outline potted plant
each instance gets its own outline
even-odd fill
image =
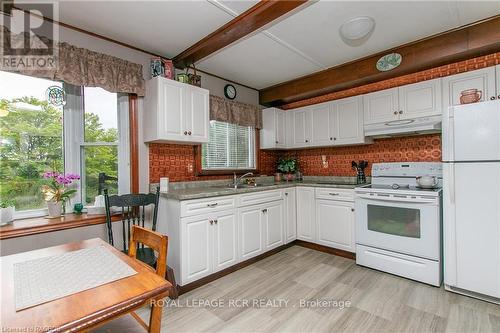
[[[48,215],[53,218],[61,216],[65,203],[77,190],[67,187],[75,181],[80,179],[80,176],[75,174],[61,174],[57,172],[45,172],[43,177],[46,181],[46,184],[42,186],[42,192],[44,196],[44,200],[47,202],[48,210]]]
[[[293,180],[294,173],[296,172],[297,168],[297,160],[294,158],[281,158],[278,162],[278,170],[285,174],[285,177],[287,181],[289,181]]]
[[[14,201],[10,200],[0,200],[0,226],[2,226],[10,223],[14,220],[15,206]]]

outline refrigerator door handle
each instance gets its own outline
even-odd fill
[[[455,203],[455,184],[454,169],[455,169],[453,164],[452,163],[449,167],[449,182],[448,187],[450,202],[453,206]]]

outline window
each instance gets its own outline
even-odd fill
[[[247,170],[256,168],[255,131],[253,127],[247,127],[216,121],[211,121],[209,129],[209,142],[202,145],[202,170]]]
[[[55,107],[46,102],[45,92],[49,86],[63,86],[58,82],[33,78],[5,72],[0,72],[0,199],[15,200],[16,210],[32,210],[46,207],[40,192],[41,180],[40,174],[48,170],[62,170],[64,165],[63,148],[63,107]]]
[[[75,86],[53,81],[0,71],[0,160],[1,166],[0,199],[8,198],[14,200],[18,217],[38,216],[46,214],[44,202],[40,190],[42,184],[41,173],[50,170],[81,175],[81,179],[77,186],[77,192],[70,204],[81,202],[85,205],[92,204],[96,195],[106,187],[113,193],[129,192],[128,119],[128,96],[108,92],[100,88]],[[66,94],[66,104],[62,107],[55,107],[46,101],[46,89],[51,86],[58,86],[63,88]]]

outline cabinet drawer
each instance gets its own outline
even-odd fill
[[[244,194],[240,196],[238,206],[240,207],[264,203],[277,200],[281,200],[283,197],[281,190],[271,190],[267,191],[264,191],[253,193]]]
[[[181,217],[190,216],[200,214],[205,214],[218,211],[232,209],[236,207],[236,196],[226,196],[224,197],[217,197],[202,199],[182,201],[181,204]]]
[[[318,199],[332,200],[349,201],[353,202],[354,200],[354,190],[349,189],[329,188],[316,188],[315,191],[315,197]]]

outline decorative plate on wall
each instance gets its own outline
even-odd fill
[[[48,103],[56,107],[64,106],[66,103],[66,98],[64,90],[61,87],[57,86],[51,86],[47,88],[46,93],[46,99]]]
[[[401,54],[397,53],[391,53],[381,57],[377,62],[376,64],[376,68],[380,71],[388,71],[393,69],[397,67],[401,64],[402,60],[402,58]]]

